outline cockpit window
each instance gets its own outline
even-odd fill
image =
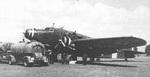
[[[48,27],[44,29],[49,32],[54,32],[54,28],[52,27]]]

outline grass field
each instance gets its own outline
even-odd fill
[[[79,64],[67,65],[63,65],[59,63],[55,63],[49,66],[38,66],[28,67],[24,67],[21,65],[9,65],[4,63],[0,63],[0,77],[150,77],[150,57],[138,57],[134,59],[131,59],[127,62],[122,61],[124,60],[118,59],[102,59],[102,61],[100,62],[93,63],[86,65]]]

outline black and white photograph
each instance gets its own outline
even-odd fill
[[[0,77],[150,77],[150,13],[150,0],[0,0]]]

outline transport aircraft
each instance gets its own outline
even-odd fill
[[[32,41],[33,40],[38,41],[44,44],[45,44],[46,48],[52,50],[54,54],[64,53],[69,54],[71,54],[72,58],[75,59],[78,57],[82,57],[84,62],[87,62],[87,58],[90,58],[92,60],[97,57],[101,56],[103,54],[111,54],[116,52],[121,49],[134,48],[132,47],[142,46],[146,44],[146,41],[140,38],[135,37],[131,36],[119,37],[101,38],[93,38],[80,34],[75,31],[69,31],[62,28],[48,27],[44,28],[46,29],[35,29],[37,28],[30,29],[26,29],[24,33],[24,36],[28,39]]]

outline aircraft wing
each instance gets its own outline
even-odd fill
[[[134,47],[141,46],[146,44],[146,41],[142,39],[134,37],[130,36],[132,37],[117,37],[113,38],[115,37],[111,38],[100,38],[90,39],[92,38],[88,39],[79,39],[74,41],[75,44],[77,49],[81,50],[88,49],[122,49]]]
[[[122,52],[135,54],[145,54],[145,52],[139,51],[127,50],[123,51],[120,52]]]

